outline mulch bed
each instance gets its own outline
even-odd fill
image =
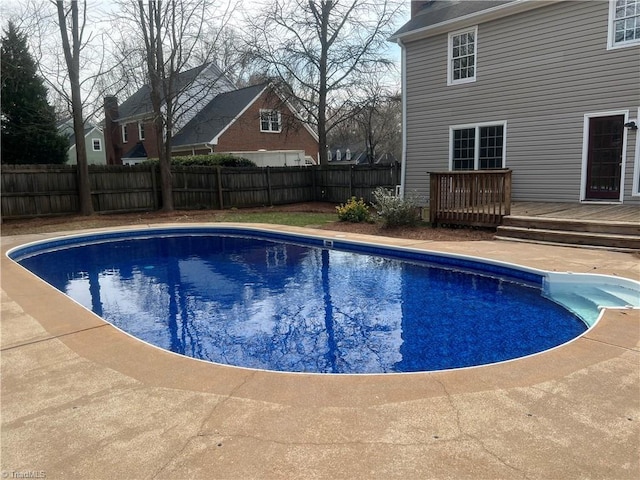
[[[144,225],[154,223],[218,222],[223,220],[226,211],[214,210],[188,210],[190,211],[128,213],[124,214],[97,214],[90,216],[65,216],[3,221],[1,228],[1,235],[15,235],[37,233],[47,233],[68,230],[74,230],[129,225]],[[494,231],[485,229],[451,228],[431,228],[426,225],[388,229],[384,228],[378,223],[354,223],[336,221],[313,227],[323,229],[343,232],[385,236],[421,240],[448,241],[464,241],[493,240]],[[294,212],[317,213],[336,213],[335,204],[319,202],[309,202],[290,205],[244,209],[238,210],[240,212]]]

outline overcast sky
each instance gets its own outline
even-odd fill
[[[38,5],[39,12],[55,14],[55,6],[51,0],[0,0],[0,20],[4,28],[8,19],[16,16],[16,14],[24,9],[24,5],[28,3]],[[112,0],[88,0],[88,11],[97,29],[110,28],[106,22],[111,20],[112,14],[119,8]],[[251,0],[247,1],[227,0],[219,0],[222,4],[227,5],[231,3],[237,5],[230,23],[240,27],[244,16],[250,16],[254,13],[258,14],[265,5],[273,0]],[[388,41],[386,51],[381,53],[394,60],[397,65],[397,71],[392,73],[385,79],[384,83],[400,88],[400,47]],[[396,20],[395,30],[399,28],[409,19],[410,11],[410,1],[403,1],[402,9]],[[59,32],[55,39],[50,41],[60,42]],[[105,24],[99,26],[102,22],[98,19],[104,19]],[[218,10],[222,12],[222,5]],[[18,18],[17,24],[21,23]]]

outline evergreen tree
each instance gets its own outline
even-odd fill
[[[65,137],[57,132],[54,110],[47,101],[47,90],[42,79],[37,74],[37,65],[28,50],[26,35],[20,33],[13,23],[9,22],[2,38],[0,71],[1,83],[1,162],[8,164],[61,164],[67,160],[68,143]]]

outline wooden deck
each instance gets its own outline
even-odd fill
[[[496,239],[592,246],[636,251],[640,250],[640,206],[620,205],[525,202],[514,202],[511,206],[511,214],[502,218],[502,224],[497,228]]]
[[[566,203],[542,202],[513,202],[511,206],[511,216],[539,217],[573,220],[602,221],[640,223],[640,205],[609,205]]]

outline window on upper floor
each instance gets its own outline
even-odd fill
[[[281,115],[279,111],[275,110],[260,110],[260,132],[281,133]]]
[[[93,138],[92,141],[93,151],[102,151],[102,144],[101,139],[97,138]]]
[[[608,48],[616,48],[640,44],[640,0],[610,0],[608,43]]]
[[[456,127],[450,127],[450,170],[473,170],[500,169],[505,167],[506,122]]]
[[[477,64],[476,60],[477,50],[477,26],[471,28],[450,33],[448,39],[448,66],[447,73],[448,77],[447,81],[448,85],[473,82],[476,80],[476,68]]]
[[[125,124],[121,125],[121,129],[122,141],[123,143],[127,143],[128,141],[128,133],[127,126],[128,125]]]
[[[138,136],[139,140],[144,140],[145,138],[145,134],[144,123],[142,122],[138,122]]]

